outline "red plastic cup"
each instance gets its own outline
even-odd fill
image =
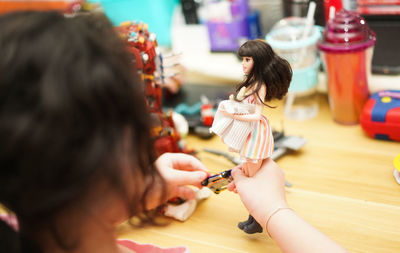
[[[345,10],[340,10],[333,19],[329,20],[325,28],[322,41],[318,43],[318,48],[320,49],[327,76],[330,105],[334,120],[339,123],[348,125],[357,124],[364,105],[369,97],[368,82],[368,77],[370,73],[373,49],[376,39],[374,32],[368,27],[364,19],[357,13]]]

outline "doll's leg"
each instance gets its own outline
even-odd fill
[[[244,228],[248,225],[252,223],[253,217],[250,215],[249,214],[248,220],[244,221],[238,223],[238,228],[242,230],[244,230]]]
[[[249,177],[251,177],[255,175],[257,173],[261,166],[263,160],[261,159],[260,159],[255,162],[251,161],[246,161],[248,162],[243,163],[242,169],[244,174]]]
[[[263,231],[263,230],[260,224],[250,215],[249,219],[250,221],[247,225],[246,224],[242,230],[246,233],[251,234],[258,233],[262,233]]]
[[[238,227],[246,233],[250,234],[257,233],[261,233],[263,230],[260,224],[250,215],[247,221],[240,222],[238,223]],[[248,161],[244,163],[243,162],[242,168],[243,172],[246,176],[250,177],[256,174],[260,168],[261,167],[262,159],[260,159],[255,163],[252,161]]]
[[[242,230],[246,227],[245,226],[249,225],[252,221],[253,218],[250,214],[248,218],[248,219],[244,221],[238,223],[238,228]],[[246,176],[248,175],[247,172],[248,171],[247,166],[247,162],[245,162],[241,165],[241,169]]]

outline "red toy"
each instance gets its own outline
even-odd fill
[[[365,105],[362,113],[360,119],[361,125],[363,129],[369,136],[373,138],[387,140],[400,141],[400,91],[389,90],[385,90],[376,93],[371,96]]]
[[[152,135],[155,137],[155,148],[159,156],[160,155],[167,152],[181,152],[190,153],[186,148],[179,145],[181,139],[172,119],[172,113],[164,113],[162,109],[162,85],[164,77],[161,54],[157,53],[157,43],[155,34],[148,32],[148,24],[127,21],[120,24],[121,25],[115,29],[120,33],[122,38],[126,41],[128,50],[132,55],[135,62],[137,70],[141,76],[144,84],[144,91],[147,103],[148,109],[151,114],[153,121]]]

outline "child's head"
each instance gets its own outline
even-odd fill
[[[266,85],[266,97],[261,100],[268,101],[275,99],[281,99],[287,92],[291,81],[292,71],[289,63],[285,60],[279,57],[265,41],[256,39],[258,40],[252,40],[245,42],[239,49],[237,54],[241,57],[251,57],[254,63],[245,80],[237,88],[237,93],[242,86],[251,87],[256,94],[258,92],[262,85]]]
[[[21,12],[0,16],[0,203],[16,213],[19,221],[22,235],[30,237],[39,229],[54,228],[57,215],[63,210],[79,203],[85,205],[81,199],[97,182],[102,182],[110,189],[117,190],[126,201],[127,212],[131,215],[138,214],[143,208],[147,193],[152,183],[146,184],[160,178],[158,173],[152,165],[154,160],[153,149],[149,128],[149,120],[144,100],[141,83],[135,73],[132,62],[121,41],[112,29],[112,25],[102,16],[82,16],[67,18],[55,12]]]

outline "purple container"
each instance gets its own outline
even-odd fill
[[[233,19],[236,19],[245,17],[248,15],[249,11],[248,1],[246,0],[234,0],[236,1],[231,1],[231,14]]]
[[[248,19],[248,15],[249,9],[247,0],[235,0],[230,2],[230,10],[232,18],[232,22],[224,22],[210,21],[206,22],[207,27],[210,41],[211,51],[228,52],[237,51],[242,43],[246,41],[250,38],[249,24]]]
[[[249,27],[248,22],[246,17],[241,19],[235,20],[229,23],[219,22],[207,22],[208,33],[210,41],[211,51],[229,52],[233,51],[237,51],[241,44],[248,39],[250,35],[249,32]]]

